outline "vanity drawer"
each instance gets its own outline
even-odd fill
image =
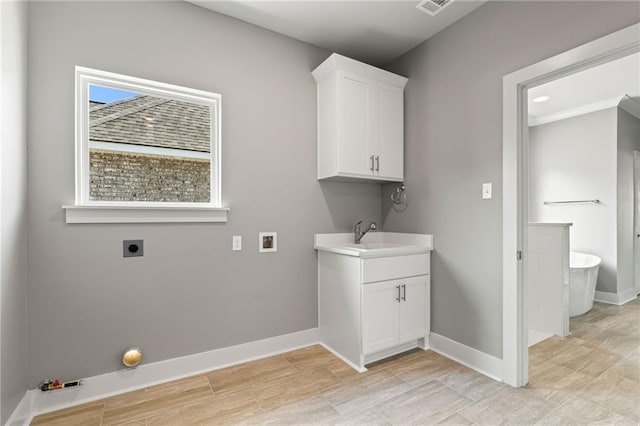
[[[430,256],[428,253],[411,255],[365,259],[361,260],[361,274],[363,283],[375,282],[414,276],[426,275],[430,273]]]

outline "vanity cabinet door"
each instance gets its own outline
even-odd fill
[[[363,353],[368,354],[383,350],[393,346],[398,342],[398,316],[400,283],[396,280],[362,285],[362,312],[363,320],[362,324],[363,340]]]
[[[429,274],[421,276],[366,284],[362,285],[362,305],[363,351],[365,355],[385,350],[410,341],[427,337],[429,330],[430,287]]]
[[[399,280],[401,291],[401,300],[399,308],[399,343],[403,343],[427,336],[429,327],[428,306],[430,306],[430,294],[429,275],[415,277]]]

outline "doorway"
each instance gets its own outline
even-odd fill
[[[527,242],[528,182],[528,147],[529,141],[527,121],[528,111],[526,99],[528,90],[548,82],[640,51],[640,24],[637,24],[584,45],[507,75],[503,78],[503,382],[516,387],[525,386],[528,382],[528,333],[525,302],[524,273],[526,266],[526,254],[522,254]]]

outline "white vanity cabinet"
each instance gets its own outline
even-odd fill
[[[403,182],[403,138],[403,90],[408,79],[337,54],[333,54],[312,72],[318,84],[318,179],[331,179]]]
[[[329,349],[359,371],[366,371],[365,364],[417,347],[427,348],[430,329],[430,252],[433,248],[431,236],[426,236],[425,243],[414,242],[406,245],[378,243],[371,246],[380,248],[359,248],[354,244],[335,244],[325,243],[316,235],[316,249],[318,249],[319,329],[321,341]],[[372,237],[383,233],[372,233]],[[405,234],[415,236],[420,234]]]
[[[423,338],[428,335],[429,319],[427,315],[429,303],[429,275],[418,276],[396,280],[365,284],[362,288],[362,329],[363,351],[365,355],[374,354],[407,342]]]

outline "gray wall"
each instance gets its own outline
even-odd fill
[[[27,106],[26,102],[27,88],[27,40],[28,4],[24,2],[0,2],[0,91],[3,95],[0,99],[0,199],[0,348],[0,424],[5,424],[27,390],[27,322],[26,299],[27,294],[26,241],[26,188]]]
[[[640,120],[627,112],[622,107],[617,107],[530,128],[530,220],[536,222],[572,222],[571,233],[571,250],[592,253],[602,258],[603,262],[599,272],[597,290],[612,293],[621,293],[634,287],[634,245],[633,212],[634,207],[633,152],[640,151]],[[588,199],[600,198],[602,205],[545,206],[541,203],[545,200]]]
[[[640,151],[640,120],[618,106],[617,111],[617,192],[618,205],[617,220],[618,225],[617,232],[618,272],[617,293],[622,293],[634,287],[634,242],[635,238],[634,225],[634,151]]]
[[[430,232],[435,236],[435,251],[432,257],[432,330],[437,333],[497,357],[502,357],[502,193],[502,79],[504,75],[640,21],[640,3],[634,2],[492,2],[484,5],[386,67],[408,77],[405,104],[405,179],[410,199],[409,207],[401,214],[391,209],[388,195],[394,186],[385,187],[383,195],[384,231]],[[481,200],[482,182],[493,182],[494,196],[492,200]]]
[[[357,219],[381,221],[379,185],[320,183],[316,180],[316,86],[310,72],[328,56],[329,52],[183,2],[68,2],[43,2],[30,4],[29,131],[29,386],[34,386],[42,377],[85,377],[116,370],[123,350],[132,344],[142,347],[147,363],[317,327],[317,269],[312,234],[323,232],[349,232]],[[231,208],[228,224],[106,225],[65,225],[61,205],[74,201],[74,65],[83,66],[222,93],[222,196],[224,205]],[[278,253],[258,254],[258,231],[278,231]],[[122,239],[145,239],[145,257],[122,259]],[[243,235],[243,251],[231,252],[232,235]]]
[[[606,109],[530,128],[529,159],[529,221],[534,222],[571,222],[570,235],[570,250],[595,254],[603,260],[598,275],[597,291],[616,293],[618,260],[617,245],[617,224],[618,202],[616,193],[617,181],[617,107]],[[581,200],[599,199],[601,204],[545,205],[545,200]]]

